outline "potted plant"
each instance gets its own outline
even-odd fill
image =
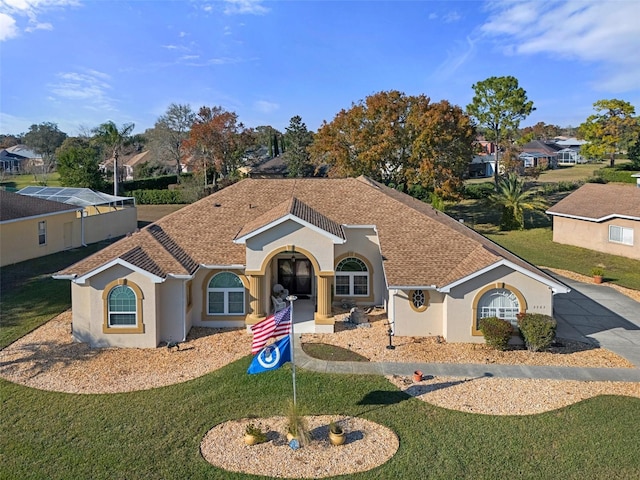
[[[346,437],[343,428],[336,422],[331,422],[329,425],[329,439],[331,444],[336,446],[341,445],[345,443]]]
[[[602,283],[603,280],[604,270],[603,268],[598,266],[591,269],[591,274],[593,278],[594,283],[598,284]]]
[[[249,423],[245,429],[244,440],[245,444],[250,446],[265,442],[267,440],[266,433],[262,431],[260,427],[253,424],[254,423]]]
[[[290,444],[293,440],[297,440],[298,445],[301,446],[307,445],[310,441],[311,437],[306,419],[301,413],[299,408],[293,401],[289,401],[287,411],[287,439]]]

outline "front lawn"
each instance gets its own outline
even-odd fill
[[[286,402],[291,396],[291,369],[287,366],[277,371],[256,375],[245,374],[249,361],[248,357],[198,379],[181,384],[147,391],[112,395],[73,395],[40,391],[0,381],[2,404],[0,447],[0,478],[41,479],[214,479],[261,478],[253,476],[226,472],[209,465],[199,454],[199,442],[211,427],[227,420],[250,416],[265,417],[283,414]],[[298,400],[310,414],[356,415],[390,427],[400,437],[400,449],[388,463],[369,472],[348,477],[354,479],[551,478],[576,479],[585,478],[640,478],[640,431],[632,419],[640,417],[640,399],[608,396],[591,399],[553,412],[529,416],[502,416],[476,415],[446,410],[420,401],[400,392],[382,377],[314,373],[297,369]],[[227,438],[226,442],[241,442],[242,438]]]

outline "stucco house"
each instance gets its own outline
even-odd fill
[[[335,320],[332,307],[346,301],[362,306],[384,306],[395,336],[441,336],[450,342],[485,342],[477,328],[479,318],[496,315],[515,322],[517,313],[528,311],[552,315],[554,293],[568,293],[568,287],[433,207],[364,177],[340,179],[245,179],[169,215],[57,274],[55,278],[71,280],[74,339],[97,346],[155,347],[163,341],[182,341],[192,326],[245,327],[260,321],[282,304],[277,296],[285,289],[299,297],[293,306],[296,332],[333,332]]]
[[[82,208],[72,205],[68,205],[58,202],[24,196],[16,193],[0,190],[0,266],[4,266],[81,246],[82,242],[81,231],[75,225],[77,217]]]
[[[545,212],[553,217],[553,241],[640,260],[640,188],[630,184],[602,184],[588,183],[578,189]]]

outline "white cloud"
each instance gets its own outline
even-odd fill
[[[429,20],[434,20],[438,18],[438,15],[435,13],[430,13],[428,17]]]
[[[79,0],[0,0],[0,41],[16,37],[21,29],[27,32],[32,32],[38,30],[53,30],[53,25],[48,22],[42,22],[37,18],[53,8],[60,8],[70,6],[76,6],[80,5]],[[27,23],[23,25],[25,18]]]
[[[101,109],[111,111],[115,110],[114,101],[108,96],[108,92],[111,88],[109,75],[99,71],[87,69],[80,72],[61,72],[56,75],[57,79],[55,83],[49,84],[48,87],[56,100],[60,98],[69,101],[81,101],[83,107],[91,109]]]
[[[4,13],[0,12],[0,41],[16,37],[18,34],[18,30],[16,26],[16,22],[14,18]]]
[[[623,91],[637,88],[640,80],[640,30],[637,23],[640,16],[640,2],[632,1],[601,2],[565,1],[548,3],[530,0],[517,3],[500,1],[488,4],[490,15],[488,20],[481,28],[484,34],[498,38],[505,53],[510,54],[546,54],[560,58],[575,59],[593,64],[602,75],[597,86],[602,89],[612,91]]]
[[[229,15],[242,14],[264,15],[270,10],[263,5],[262,4],[262,0],[225,0],[225,5],[224,14]]]
[[[261,113],[268,114],[273,112],[279,109],[280,105],[276,103],[263,100],[254,102],[254,108]]]
[[[443,18],[444,22],[447,23],[451,23],[456,22],[462,18],[460,14],[456,11],[454,11],[447,13]]]

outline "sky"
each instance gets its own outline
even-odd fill
[[[69,135],[77,135],[110,120],[119,125],[133,121],[136,134],[150,128],[172,103],[187,104],[196,112],[201,106],[219,106],[238,115],[238,120],[248,127],[270,125],[284,132],[292,116],[299,115],[309,130],[316,131],[324,121],[330,122],[338,112],[380,91],[398,90],[408,95],[426,94],[434,103],[445,99],[464,108],[473,100],[473,84],[493,76],[515,76],[537,108],[520,126],[543,122],[563,127],[580,125],[592,113],[595,100],[617,98],[630,102],[640,115],[640,0],[560,1],[382,1],[230,0],[208,1],[184,0],[0,0],[0,134],[24,134],[33,123],[52,122]]]

